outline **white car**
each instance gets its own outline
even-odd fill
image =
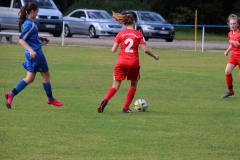
[[[85,35],[89,35],[90,38],[97,38],[100,36],[114,36],[120,31],[125,28],[124,25],[119,24],[116,20],[112,18],[112,17],[109,13],[104,10],[88,9],[78,9],[73,11],[69,14],[67,16],[63,17],[64,25],[64,36],[66,37],[70,37],[74,34]]]

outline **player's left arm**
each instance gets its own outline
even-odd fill
[[[50,40],[46,37],[39,37],[39,38],[41,42],[46,44],[50,42]]]
[[[235,46],[240,46],[240,42],[238,41],[234,41],[232,44]]]
[[[24,48],[29,51],[31,57],[34,58],[37,56],[37,53],[26,43],[24,39],[20,38],[19,41],[19,42],[23,47]]]
[[[142,48],[143,51],[147,54],[152,57],[156,60],[160,59],[159,58],[159,56],[155,54],[152,53],[145,44],[140,44]]]

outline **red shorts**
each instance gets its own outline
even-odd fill
[[[240,55],[232,54],[228,61],[228,63],[233,64],[236,66],[237,64],[239,69],[240,69]]]
[[[124,80],[127,76],[127,80],[136,81],[134,80],[139,80],[140,78],[140,66],[137,67],[129,66],[116,65],[114,69],[114,75],[113,79],[116,80]]]

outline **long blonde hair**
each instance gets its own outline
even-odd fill
[[[134,16],[131,14],[121,15],[123,14],[115,13],[113,10],[112,13],[113,14],[112,17],[121,24],[127,25],[131,25],[134,24],[135,18],[134,20]]]
[[[229,24],[230,20],[236,19],[234,20],[236,20],[238,25],[238,29],[240,29],[240,17],[238,17],[238,16],[234,14],[230,14],[228,17],[228,23],[226,24]]]

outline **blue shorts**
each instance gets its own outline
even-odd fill
[[[35,51],[37,54],[38,55],[34,58],[33,59],[30,55],[30,52],[26,50],[25,51],[25,55],[26,61],[21,65],[29,72],[48,72],[49,70],[47,62],[45,57],[41,49],[39,49]]]

